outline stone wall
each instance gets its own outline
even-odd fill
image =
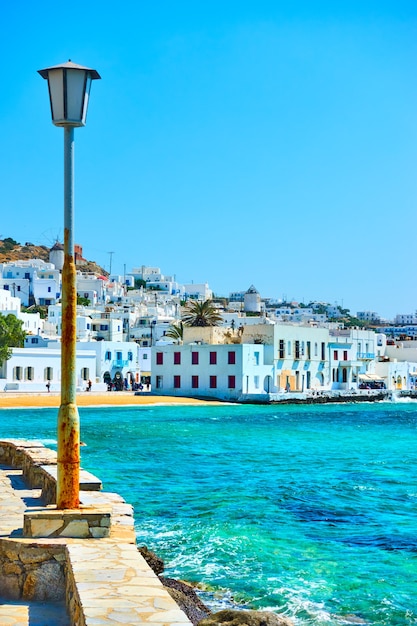
[[[66,558],[65,546],[41,545],[34,543],[22,543],[17,540],[0,539],[0,587],[2,596],[14,600],[62,601],[65,597]]]

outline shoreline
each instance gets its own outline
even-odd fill
[[[77,393],[76,400],[78,407],[140,406],[187,405],[195,406],[200,405],[214,405],[225,404],[216,400],[203,400],[185,397],[165,396],[158,396],[145,392],[140,395],[135,395],[135,393],[130,391],[127,392],[122,391],[118,392],[83,392]],[[52,392],[40,392],[36,394],[30,394],[26,392],[2,392],[0,395],[0,409],[5,408],[59,408],[61,399],[60,393]]]

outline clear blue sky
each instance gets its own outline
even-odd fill
[[[63,131],[51,124],[46,83],[36,70],[69,60],[97,69],[103,80],[93,82],[87,126],[76,130],[76,242],[83,246],[85,256],[109,268],[111,250],[113,273],[143,264],[159,266],[164,274],[175,274],[179,282],[208,282],[216,294],[223,295],[255,285],[263,296],[342,303],[353,312],[371,309],[388,316],[417,309],[415,255],[417,236],[417,2],[413,0],[313,0],[107,1],[37,2],[27,0],[3,3],[0,13],[0,48],[3,65],[3,85],[0,100],[1,148],[1,203],[0,236],[49,245],[63,232]]]

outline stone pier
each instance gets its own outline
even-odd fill
[[[80,510],[58,511],[54,505],[56,489],[56,453],[33,441],[1,440],[0,445],[0,625],[5,626],[22,626],[48,623],[57,626],[111,626],[148,624],[154,626],[191,626],[190,622],[137,550],[132,507],[117,494],[101,491],[101,481],[82,469],[80,477]]]

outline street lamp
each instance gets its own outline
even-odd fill
[[[79,480],[80,458],[79,416],[76,401],[76,277],[74,253],[74,128],[85,126],[89,95],[92,80],[101,78],[95,70],[69,62],[38,71],[48,82],[53,125],[64,127],[64,264],[62,272],[62,327],[61,350],[61,402],[58,417],[57,492],[57,509],[75,508],[79,507]]]

